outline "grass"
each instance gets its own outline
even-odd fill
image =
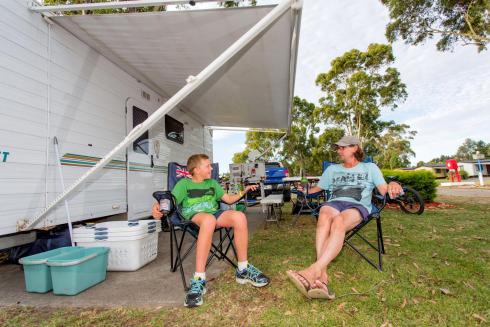
[[[308,216],[302,216],[296,228],[289,227],[290,216],[279,228],[273,226],[255,233],[250,242],[250,261],[263,270],[272,278],[272,284],[268,287],[260,289],[235,284],[232,269],[227,270],[217,279],[209,284],[209,291],[202,307],[190,310],[182,307],[174,308],[137,309],[126,308],[108,309],[101,308],[85,309],[14,307],[0,308],[0,325],[7,326],[221,326],[227,325],[288,326],[360,325],[375,326],[424,326],[428,325],[447,326],[487,325],[490,320],[490,289],[488,281],[490,274],[489,220],[490,216],[490,206],[488,199],[479,201],[456,198],[438,199],[457,205],[451,209],[436,209],[426,212],[421,216],[406,215],[397,210],[384,210],[383,215],[383,226],[387,253],[384,257],[384,271],[380,273],[365,262],[350,249],[344,249],[329,269],[331,285],[338,298],[332,301],[306,300],[286,278],[284,272],[288,269],[298,269],[310,264],[314,257],[314,220]],[[365,235],[373,240],[375,233],[375,227],[372,223]]]

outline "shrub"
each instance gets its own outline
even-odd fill
[[[420,170],[416,171],[390,170],[384,169],[383,168],[382,172],[386,180],[387,176],[394,176],[398,177],[398,181],[404,186],[409,186],[416,190],[421,195],[425,202],[432,202],[436,196],[437,191],[436,190],[437,184],[435,180],[435,176],[432,172]]]
[[[465,180],[469,178],[469,176],[468,172],[464,170],[460,170],[459,173],[462,179]]]

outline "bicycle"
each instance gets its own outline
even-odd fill
[[[424,202],[420,194],[414,189],[408,186],[403,186],[402,184],[403,193],[397,197],[392,200],[387,193],[385,196],[386,203],[394,203],[398,205],[402,211],[408,214],[414,214],[421,215],[424,211],[425,207]],[[398,182],[398,176],[387,176],[388,183],[392,181]],[[379,195],[375,195],[372,201],[383,201],[382,197]]]

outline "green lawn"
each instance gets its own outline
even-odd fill
[[[380,273],[365,262],[350,249],[345,249],[332,264],[329,270],[331,285],[338,298],[333,301],[308,300],[301,295],[285,277],[286,269],[298,269],[310,263],[314,257],[314,220],[308,216],[303,216],[295,229],[289,226],[290,216],[279,229],[275,226],[256,232],[251,239],[250,261],[265,271],[272,279],[272,284],[262,290],[234,283],[233,272],[230,268],[219,278],[211,282],[203,306],[192,310],[184,308],[126,309],[47,309],[23,307],[0,308],[0,326],[139,326],[143,325],[156,326],[166,325],[197,326],[261,325],[315,326],[326,325],[373,326],[426,326],[431,325],[452,326],[487,325],[490,320],[490,258],[489,235],[490,204],[485,201],[467,203],[455,198],[441,199],[456,205],[454,209],[438,209],[426,212],[421,216],[410,216],[395,210],[384,210],[383,223],[387,253],[384,257],[384,272]],[[366,235],[373,239],[375,230],[373,223]]]

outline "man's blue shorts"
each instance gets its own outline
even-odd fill
[[[358,210],[361,215],[361,218],[365,221],[367,220],[370,213],[368,211],[363,205],[358,204],[347,201],[342,201],[338,200],[340,201],[331,201],[323,203],[321,206],[329,206],[341,212],[345,211],[345,210],[353,208]]]

